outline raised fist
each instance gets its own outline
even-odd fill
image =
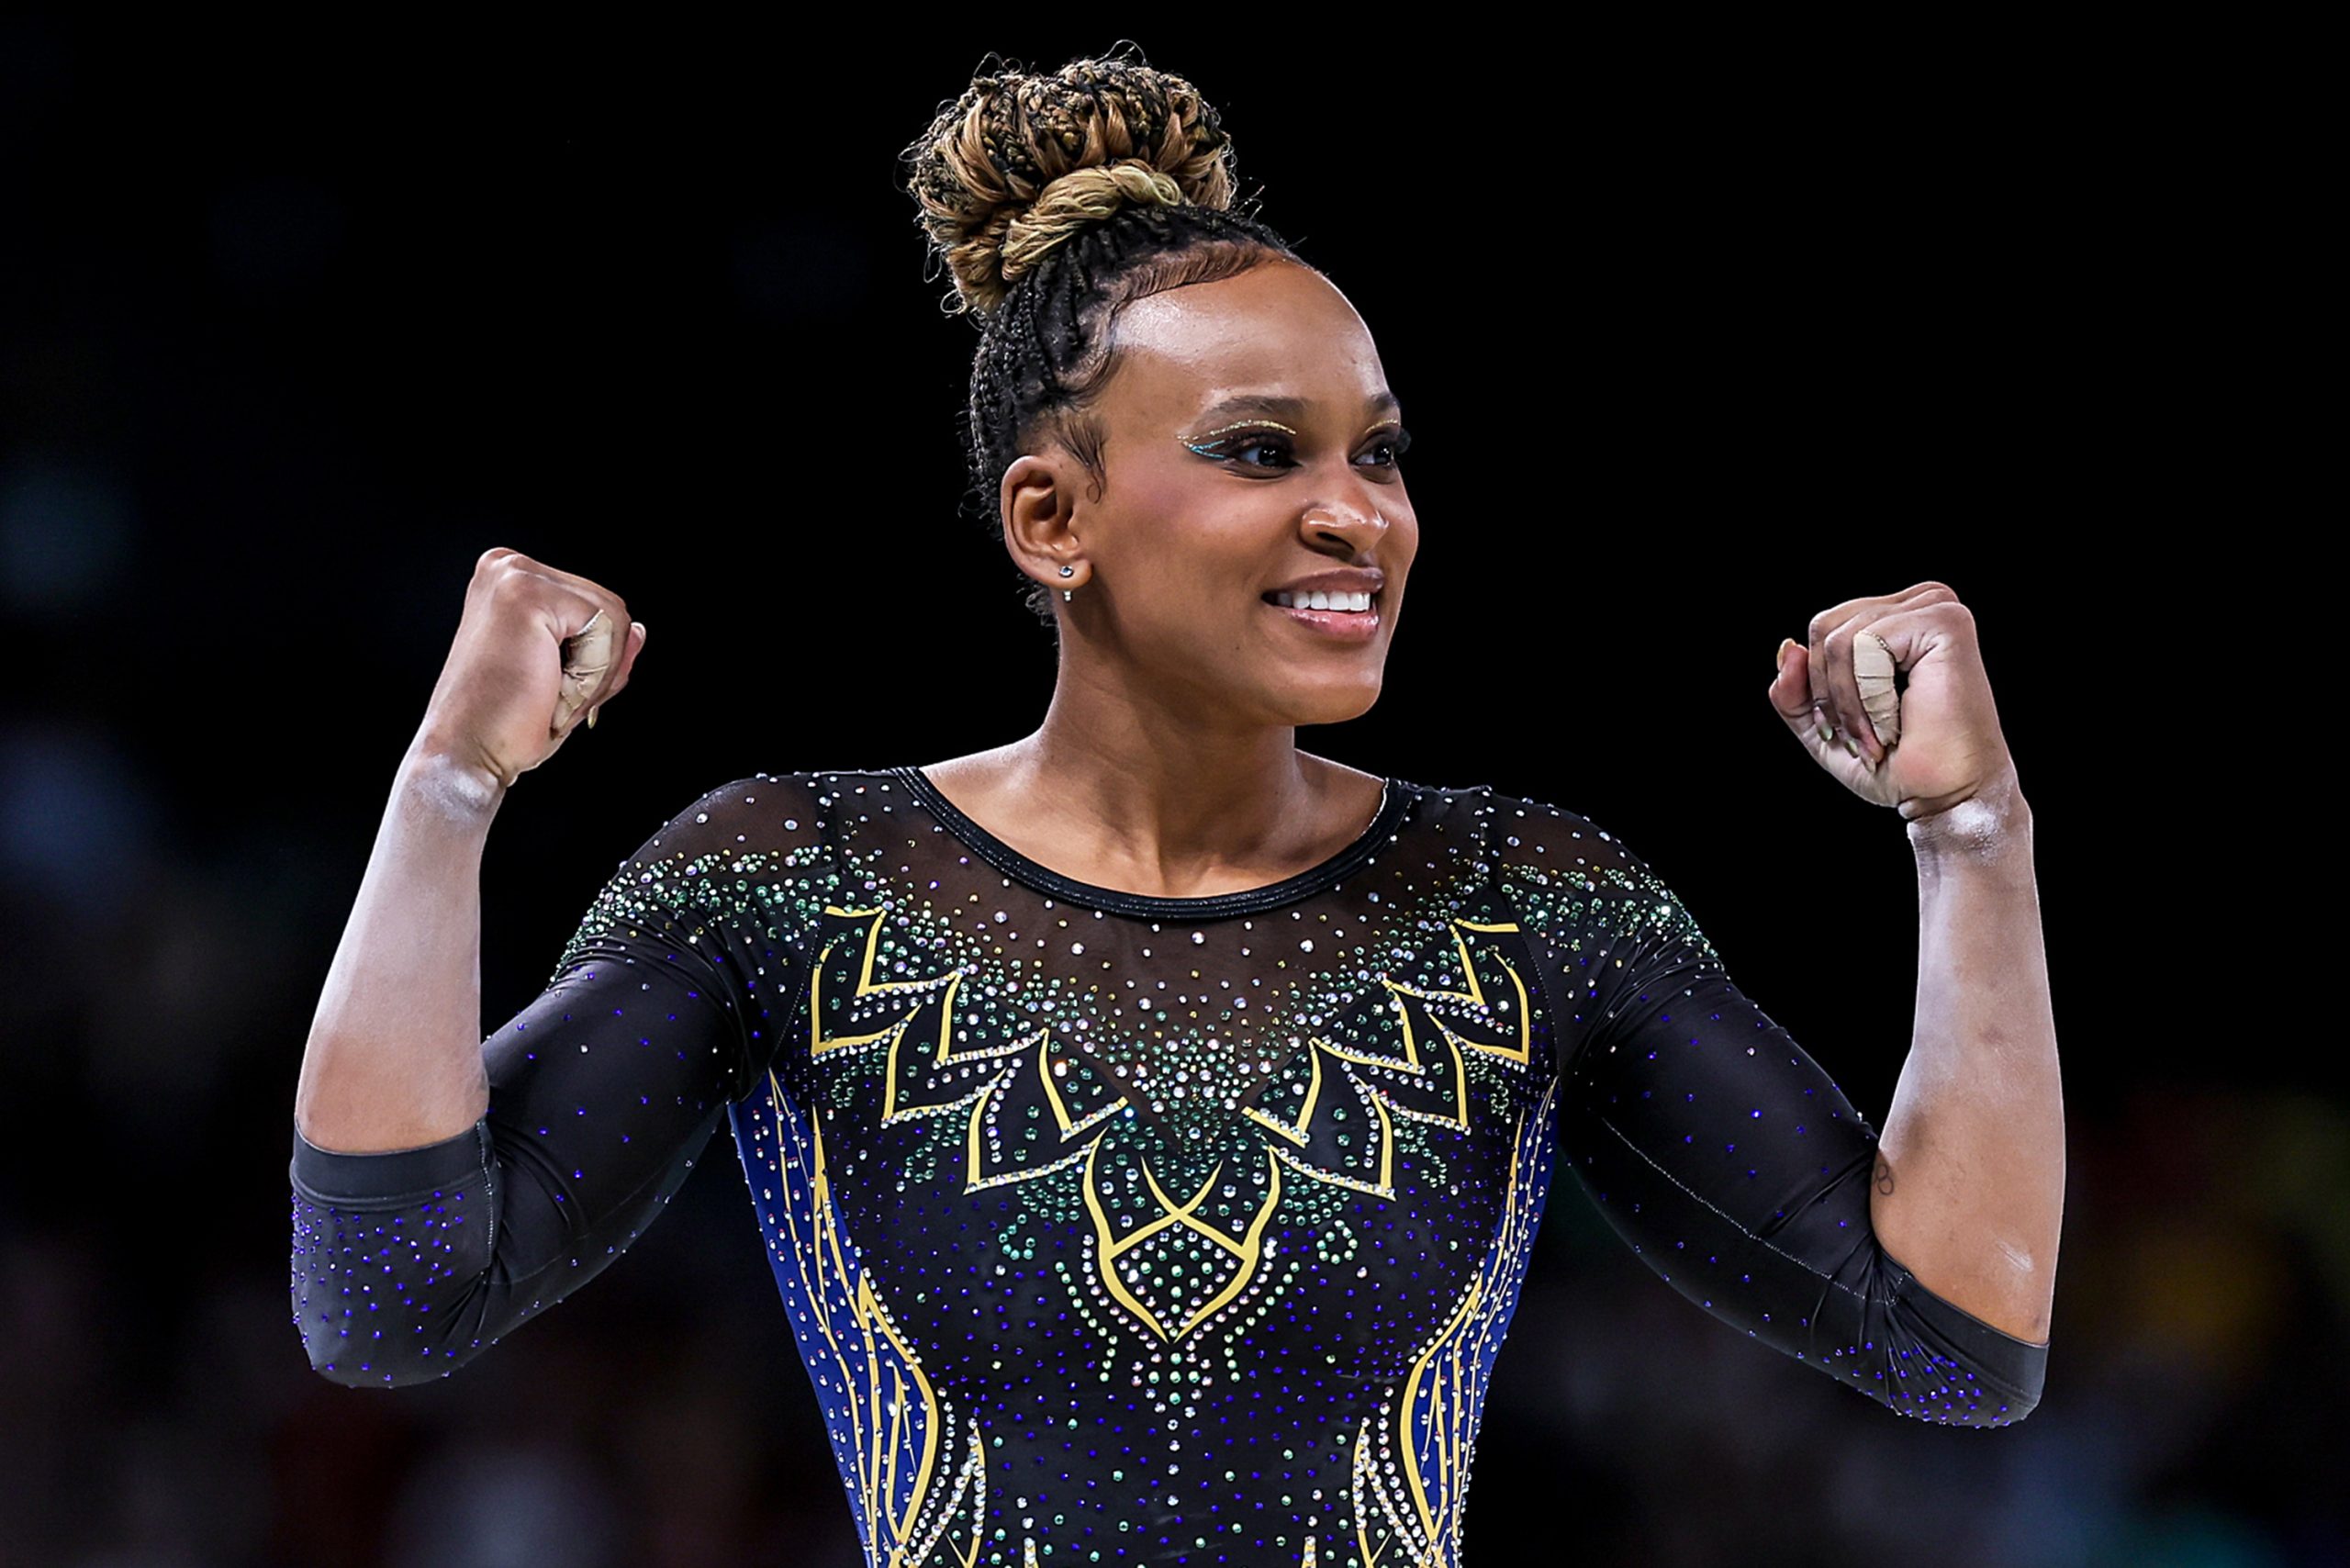
[[[646,634],[644,626],[629,619],[624,600],[588,579],[548,566],[510,549],[494,547],[480,556],[467,588],[462,621],[433,692],[420,735],[421,745],[504,788],[553,755],[584,716],[591,725],[600,706],[625,687]]]

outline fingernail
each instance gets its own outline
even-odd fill
[[[1783,638],[1776,651],[1776,668],[1783,673],[1789,649],[1792,645],[1792,639]]]
[[[1860,747],[1850,734],[1842,736],[1842,742],[1849,754],[1857,758],[1863,756]]]
[[[1830,741],[1833,737],[1833,726],[1823,719],[1818,723],[1818,738],[1823,741]]]
[[[586,720],[587,727],[592,730],[597,723],[599,708],[589,710]]]

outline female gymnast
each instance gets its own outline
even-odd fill
[[[621,862],[569,939],[542,995],[482,1037],[477,867],[505,795],[628,685],[646,629],[602,586],[503,548],[479,558],[452,650],[406,756],[306,1047],[294,1110],[291,1306],[313,1368],[349,1386],[404,1386],[449,1374],[608,1268],[658,1215],[724,1121],[871,1564],[1459,1564],[1474,1434],[1555,1165],[1670,1286],[1726,1324],[1909,1417],[1983,1428],[2022,1419],[2042,1391],[2065,1173],[2059,1079],[2025,804],[1965,606],[1939,581],[1834,604],[1784,643],[1767,696],[1807,756],[1863,800],[1903,817],[1919,873],[1922,931],[1914,1039],[1881,1134],[1784,1029],[1738,990],[1683,902],[1620,838],[1567,808],[1478,787],[1376,776],[1298,749],[1295,728],[1359,716],[1376,698],[1417,544],[1399,410],[1368,329],[1341,292],[1233,197],[1230,147],[1216,113],[1181,78],[1123,56],[980,74],[908,151],[918,212],[979,333],[970,386],[969,465],[1058,647],[1056,690],[1033,733],[993,749],[931,763],[754,773],[704,792]]]

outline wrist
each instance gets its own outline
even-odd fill
[[[1913,851],[1921,861],[1998,862],[2030,856],[2032,821],[2031,809],[2010,764],[1971,795],[1942,809],[1910,818],[1906,828]]]
[[[400,763],[396,790],[406,799],[438,814],[455,820],[486,823],[493,816],[507,793],[508,783],[485,764],[420,731]]]

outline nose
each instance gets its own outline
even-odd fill
[[[1378,508],[1368,501],[1326,502],[1308,507],[1302,515],[1302,530],[1308,543],[1322,551],[1342,550],[1351,557],[1367,556],[1374,551],[1391,525]]]

